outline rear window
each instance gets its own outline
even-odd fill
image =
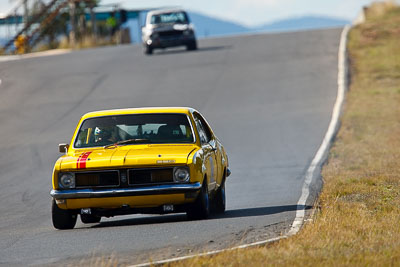
[[[80,128],[74,144],[75,148],[93,147],[104,146],[131,139],[139,139],[138,144],[142,144],[182,143],[193,143],[194,141],[191,125],[187,114],[134,114],[128,115],[109,116],[86,119],[82,124]]]
[[[185,23],[185,25],[189,21],[186,13],[184,12],[173,12],[169,13],[166,13],[154,15],[151,18],[151,24],[155,24],[174,23]]]

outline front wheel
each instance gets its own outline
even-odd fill
[[[151,55],[153,52],[153,48],[147,45],[145,45],[144,48],[144,53],[147,55]]]
[[[198,42],[195,41],[191,42],[191,43],[187,45],[187,49],[188,51],[192,51],[197,50],[197,43]]]
[[[196,200],[187,211],[187,215],[189,219],[194,220],[201,219],[207,219],[210,213],[210,203],[208,189],[207,181],[205,178],[200,192]]]
[[[52,218],[53,226],[57,229],[64,230],[69,229],[73,229],[76,223],[77,219],[77,215],[68,210],[60,209],[57,205],[53,199],[52,206]]]

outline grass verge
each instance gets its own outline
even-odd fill
[[[367,11],[367,21],[351,30],[348,45],[351,62],[352,83],[346,98],[345,111],[341,121],[342,125],[330,153],[329,159],[323,170],[324,187],[319,200],[319,209],[310,223],[306,224],[299,234],[266,247],[226,252],[212,257],[201,257],[170,265],[177,266],[263,266],[267,265],[324,266],[400,266],[400,168],[400,8],[390,4],[374,4]]]

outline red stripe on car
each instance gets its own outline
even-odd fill
[[[79,157],[77,161],[77,168],[80,169],[85,169],[86,167],[86,162],[89,156],[92,152],[84,152],[86,153],[82,153]]]
[[[84,153],[83,153],[78,157],[77,161],[76,166],[77,169],[79,169],[81,157],[82,157]]]

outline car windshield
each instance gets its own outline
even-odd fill
[[[86,119],[82,124],[80,128],[74,144],[75,148],[95,147],[102,146],[108,146],[112,144],[122,145],[135,144],[144,144],[183,143],[193,143],[194,140],[192,131],[187,114],[133,114],[131,115],[125,115],[98,117]]]
[[[173,12],[169,13],[166,13],[153,15],[151,18],[151,24],[157,24],[176,23],[180,23],[184,24],[188,23],[188,18],[185,12]]]

